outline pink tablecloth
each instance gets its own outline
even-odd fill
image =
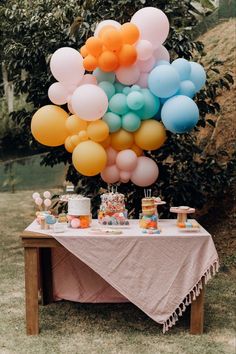
[[[199,295],[202,285],[202,277],[206,282],[218,268],[218,256],[210,234],[201,227],[199,232],[186,233],[177,229],[174,220],[161,220],[160,224],[162,231],[160,235],[146,235],[141,233],[136,220],[131,223],[130,228],[123,230],[123,234],[114,236],[102,235],[97,236],[89,234],[89,229],[83,230],[68,229],[64,234],[56,234],[51,231],[39,230],[39,226],[35,222],[30,225],[27,230],[50,234],[70,252],[75,256],[68,256],[68,252],[59,250],[53,253],[54,281],[55,295],[59,298],[87,302],[106,301],[117,302],[129,300],[142,310],[155,321],[163,325],[164,332],[175,323],[192,299]],[[92,226],[98,226],[95,220]]]

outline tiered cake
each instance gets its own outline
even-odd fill
[[[98,220],[100,224],[107,225],[119,226],[122,225],[129,225],[129,222],[127,218],[127,211],[125,207],[125,204],[124,195],[120,193],[109,192],[111,193],[106,193],[102,195],[101,196],[101,203],[100,208],[98,214]]]
[[[91,205],[90,198],[88,198],[81,196],[72,196],[68,201],[68,213],[67,218],[71,227],[74,228],[86,228],[90,226],[91,220]]]
[[[156,198],[151,197],[147,197],[142,199],[142,212],[141,217],[139,223],[140,228],[142,228],[144,232],[148,232],[146,231],[149,230],[151,231],[147,233],[160,233],[160,229],[158,227],[158,218],[156,210],[155,199]]]

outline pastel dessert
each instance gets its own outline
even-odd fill
[[[91,222],[91,202],[90,198],[86,198],[86,197],[81,196],[78,198],[72,198],[68,200],[68,212],[67,219],[69,223],[69,226],[73,228],[87,228],[90,226]]]
[[[112,192],[108,193],[105,193],[101,195],[101,203],[100,208],[98,212],[98,222],[103,225],[116,226],[125,226],[129,225],[129,222],[127,217],[128,213],[125,206],[125,198],[123,194],[115,192],[116,193]]]

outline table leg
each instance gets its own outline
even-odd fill
[[[25,258],[25,290],[26,312],[26,330],[28,335],[37,335],[39,332],[39,320],[38,297],[38,265],[37,248],[31,248],[26,247],[24,250]]]
[[[42,297],[42,305],[46,305],[52,303],[53,301],[53,295],[52,278],[52,274],[51,253],[51,248],[41,248],[40,251],[40,271],[41,277]]]
[[[191,307],[190,326],[190,334],[202,334],[203,332],[204,312],[204,301],[205,289],[203,284],[203,289],[202,289],[200,294],[199,295],[196,299],[197,300],[192,301]]]

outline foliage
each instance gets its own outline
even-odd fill
[[[2,44],[4,60],[7,64],[10,77],[14,79],[16,94],[26,94],[26,102],[32,106],[13,112],[12,117],[21,128],[21,138],[32,151],[39,149],[49,152],[41,163],[52,166],[60,162],[69,163],[67,179],[78,186],[78,190],[94,197],[94,206],[99,202],[98,194],[100,187],[107,187],[98,176],[91,178],[81,176],[76,172],[71,164],[71,155],[66,152],[63,147],[51,148],[40,147],[32,138],[29,127],[32,114],[40,107],[49,103],[47,95],[47,89],[54,80],[50,74],[48,65],[51,54],[59,47],[68,46],[79,48],[92,33],[97,23],[104,19],[112,18],[123,23],[130,20],[133,13],[144,6],[155,6],[163,10],[167,15],[171,24],[170,34],[166,46],[170,52],[172,59],[179,57],[190,59],[196,54],[201,57],[205,52],[202,43],[192,40],[191,36],[196,25],[195,10],[190,0],[181,2],[177,0],[170,1],[158,0],[120,0],[115,2],[111,0],[88,0],[84,1],[68,0],[40,0],[33,2],[29,7],[29,2],[17,2],[11,6],[6,3],[0,8],[0,15],[3,19],[5,36]],[[200,208],[208,200],[217,194],[222,192],[230,182],[234,163],[229,161],[228,165],[221,166],[214,157],[206,156],[196,145],[194,134],[177,135],[169,134],[168,142],[163,148],[152,153],[160,168],[160,177],[154,189],[157,194],[161,194],[169,204],[190,204]],[[227,74],[219,79],[209,79],[205,89],[197,95],[196,100],[201,112],[201,116],[198,125],[203,127],[207,124],[215,125],[213,121],[205,119],[207,113],[215,113],[220,110],[220,106],[215,100],[219,92],[223,89],[229,89],[233,78]],[[143,189],[128,184],[120,186],[119,191],[129,194],[130,210],[134,207],[133,214],[138,215],[139,200],[143,195]],[[217,66],[221,63],[213,63],[208,72],[217,72]]]

